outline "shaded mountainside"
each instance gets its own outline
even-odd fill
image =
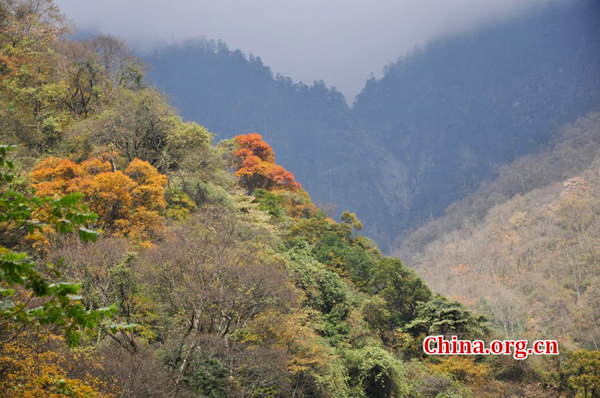
[[[167,93],[186,118],[201,122],[222,138],[255,131],[263,135],[276,149],[281,163],[293,170],[319,203],[338,203],[339,211],[352,208],[367,224],[365,232],[385,247],[393,247],[394,239],[404,231],[416,228],[432,216],[441,215],[447,206],[477,188],[482,181],[493,176],[497,166],[537,150],[551,139],[559,126],[600,108],[600,49],[599,8],[594,1],[579,1],[567,6],[550,6],[520,19],[449,39],[434,42],[388,66],[382,79],[370,79],[350,110],[340,94],[319,82],[308,86],[274,74],[256,57],[244,57],[241,52],[228,50],[224,44],[201,41],[166,47],[149,58],[152,80]]]
[[[451,39],[431,43],[425,50],[414,52],[388,67],[382,80],[370,80],[357,99],[352,113],[378,145],[384,146],[409,168],[410,205],[406,214],[397,214],[395,220],[405,228],[419,225],[428,215],[439,216],[445,207],[474,189],[484,180],[493,175],[496,166],[535,151],[550,140],[557,127],[600,108],[600,7],[594,2],[583,2],[573,9],[550,8],[518,21]]]
[[[565,341],[572,340],[596,350],[600,343],[600,248],[597,243],[600,235],[600,114],[593,114],[565,128],[561,135],[563,140],[539,154],[525,156],[502,168],[497,179],[483,185],[479,190],[450,208],[445,216],[427,224],[408,237],[395,255],[402,256],[410,266],[415,268],[435,290],[466,303],[488,315],[507,337],[513,338],[531,333],[541,338],[560,338]]]
[[[326,87],[322,81],[311,86],[293,83],[291,79],[273,75],[270,69],[262,64],[261,58],[251,56],[247,57],[238,50],[231,52],[223,42],[199,40],[168,47],[147,59],[152,66],[150,77],[162,90],[172,95],[172,102],[180,110],[183,117],[200,121],[220,138],[231,138],[236,135],[257,132],[266,138],[275,149],[284,165],[308,177],[313,163],[321,165],[331,162],[330,157],[340,158],[336,151],[330,151],[350,128],[348,109],[342,94]]]
[[[295,172],[297,177],[318,202],[347,204],[339,200],[340,193],[345,191],[353,197],[364,197],[368,188],[350,187],[345,181],[352,181],[364,185],[369,179],[360,160],[365,152],[364,138],[355,139],[348,108],[342,95],[320,82],[308,86],[278,75],[274,76],[269,68],[263,65],[259,57],[246,57],[239,51],[230,51],[225,44],[201,40],[165,48],[146,60],[152,65],[150,77],[162,90],[171,95],[172,102],[187,119],[199,121],[220,138],[230,138],[238,134],[259,133],[272,145],[278,155],[278,161]]]

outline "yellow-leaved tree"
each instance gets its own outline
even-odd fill
[[[165,209],[167,204],[164,197],[167,180],[165,175],[161,174],[149,163],[136,158],[132,160],[124,171],[117,170],[109,160],[111,155],[102,155],[101,157],[88,160],[78,164],[68,159],[49,157],[40,162],[31,173],[32,184],[38,196],[55,196],[73,192],[80,192],[84,194],[85,201],[98,216],[97,224],[104,234],[111,236],[126,236],[144,242],[161,235],[164,228],[164,218],[161,214]]]

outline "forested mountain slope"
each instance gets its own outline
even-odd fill
[[[184,121],[156,90],[144,85],[145,66],[120,39],[102,36],[80,41],[68,40],[59,10],[48,0],[0,1],[0,398],[135,398],[139,397],[176,398],[255,398],[538,397],[574,397],[600,390],[595,374],[600,364],[600,353],[561,341],[560,356],[534,356],[519,362],[508,355],[426,356],[421,349],[426,334],[490,341],[498,336],[483,316],[444,296],[433,294],[423,280],[398,259],[385,257],[373,241],[359,234],[363,226],[354,213],[344,211],[338,224],[314,204],[298,179],[279,163],[271,146],[258,134],[243,134],[213,145],[214,135],[199,124]]]
[[[394,239],[404,231],[416,228],[432,216],[440,216],[447,206],[477,188],[481,182],[493,176],[498,166],[525,154],[535,152],[555,134],[559,126],[600,108],[600,11],[596,1],[582,0],[540,9],[526,16],[455,37],[434,42],[386,67],[383,79],[369,79],[350,110],[341,95],[321,82],[307,86],[273,74],[259,59],[228,50],[224,44],[199,41],[165,47],[149,58],[152,81],[170,95],[185,117],[200,121],[222,138],[257,131],[271,142],[283,164],[294,170],[319,203],[338,203],[340,209],[353,208],[366,223],[365,233],[391,249]]]
[[[598,261],[600,230],[600,115],[596,113],[580,120],[562,130],[562,140],[541,153],[525,156],[502,168],[497,179],[483,185],[479,190],[450,208],[444,217],[430,222],[408,237],[396,254],[405,259],[410,266],[415,268],[436,291],[446,294],[486,313],[507,336],[516,337],[532,333],[541,337],[559,337],[565,341],[572,340],[596,350],[600,342],[600,265]]]
[[[484,180],[492,176],[496,167],[521,155],[534,152],[550,140],[558,127],[600,107],[600,8],[597,3],[584,1],[570,8],[552,7],[539,11],[527,18],[457,37],[432,43],[424,51],[417,51],[389,66],[382,80],[370,80],[356,101],[353,114],[378,145],[384,146],[406,165],[409,171],[409,200],[406,212],[393,214],[395,222],[405,228],[417,226],[428,217],[441,215],[448,205],[474,189]]]
[[[354,213],[344,211],[338,224],[317,207],[292,173],[279,164],[270,145],[258,134],[244,134],[213,146],[213,135],[205,127],[183,120],[156,90],[143,85],[145,65],[119,39],[103,36],[80,41],[67,40],[59,11],[49,0],[0,1],[0,397],[5,398],[261,397],[351,398],[464,396],[495,397],[500,394],[531,397],[574,396],[584,390],[593,371],[580,365],[600,363],[596,353],[583,350],[565,352],[556,362],[533,358],[522,365],[506,356],[428,357],[420,350],[424,335],[441,334],[490,340],[496,336],[484,318],[442,295],[434,295],[421,278],[396,259],[383,256],[373,241],[359,234],[363,226]]]

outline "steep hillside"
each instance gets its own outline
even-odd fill
[[[385,147],[409,169],[409,179],[400,183],[409,187],[410,194],[406,211],[389,214],[400,228],[416,227],[430,216],[439,216],[447,206],[475,189],[483,181],[493,175],[497,166],[536,151],[554,135],[556,127],[600,108],[600,24],[600,8],[596,2],[585,1],[569,8],[551,7],[511,23],[432,43],[424,50],[415,52],[388,66],[382,79],[369,81],[357,99],[353,111],[356,120],[370,135],[377,145]]]
[[[200,121],[221,139],[254,132],[261,134],[276,150],[283,165],[296,171],[301,180],[307,181],[309,189],[323,183],[319,201],[332,201],[329,197],[321,194],[332,184],[332,177],[315,172],[339,167],[345,160],[345,151],[348,147],[346,134],[351,128],[348,118],[348,108],[342,95],[334,90],[326,87],[322,81],[309,86],[299,83],[293,83],[291,79],[273,75],[270,69],[263,65],[259,57],[245,56],[238,50],[231,52],[223,42],[200,40],[167,47],[146,60],[152,65],[149,78],[164,91],[170,94],[174,104],[188,120]],[[315,174],[317,182],[311,181]],[[339,149],[335,149],[340,141]]]
[[[477,188],[481,182],[493,176],[498,166],[525,154],[534,152],[551,139],[557,127],[600,108],[600,21],[600,11],[596,1],[583,0],[560,6],[549,6],[524,17],[456,37],[434,42],[388,66],[382,79],[370,79],[350,111],[340,94],[320,83],[310,86],[292,83],[290,79],[275,75],[256,57],[245,57],[238,51],[230,51],[221,43],[195,42],[164,48],[147,59],[153,67],[151,75],[157,85],[172,96],[173,103],[182,110],[185,117],[201,122],[222,138],[257,131],[271,141],[283,164],[295,170],[319,203],[339,203],[339,209],[353,208],[366,223],[365,233],[387,248],[402,231],[416,228],[431,217],[441,215],[447,206]]]
[[[368,204],[359,200],[368,196],[374,190],[371,181],[378,178],[380,167],[370,165],[365,159],[377,159],[378,148],[367,142],[367,138],[356,134],[349,116],[349,110],[342,95],[319,81],[309,86],[272,73],[257,57],[243,55],[239,50],[230,51],[224,43],[199,40],[165,48],[146,60],[152,65],[150,80],[162,90],[170,94],[172,103],[180,109],[183,116],[192,120],[199,121],[221,139],[254,132],[261,134],[275,149],[282,164],[293,170],[318,203],[324,205],[338,216],[343,209],[352,208],[362,215],[368,213]],[[393,157],[387,156],[394,163]]]
[[[359,234],[363,226],[354,213],[344,212],[338,224],[317,207],[292,173],[279,163],[272,148],[259,134],[238,135],[215,146],[207,128],[183,120],[157,91],[143,85],[145,65],[118,39],[104,36],[76,42],[65,38],[61,15],[51,2],[0,1],[0,297],[0,397],[107,398],[127,397],[202,398],[292,397],[339,398],[466,396],[495,397],[503,390],[515,395],[556,396],[561,389],[575,394],[581,390],[576,381],[550,383],[555,374],[527,366],[512,378],[491,371],[504,368],[499,357],[427,358],[420,348],[425,334],[494,339],[484,319],[457,302],[432,293],[422,279],[396,259],[384,257],[373,241]],[[587,376],[577,365],[591,353],[582,351],[562,357],[569,361],[567,376]],[[531,381],[539,378],[550,381],[543,387]]]
[[[532,333],[545,338],[556,337],[566,340],[571,339],[588,347],[597,349],[600,342],[600,300],[600,272],[598,239],[600,235],[600,174],[600,114],[594,114],[566,127],[562,134],[563,140],[539,154],[526,156],[502,168],[497,179],[483,186],[463,201],[452,206],[444,217],[430,222],[407,238],[397,254],[406,259],[436,291],[446,294],[486,313],[507,336],[516,337]]]

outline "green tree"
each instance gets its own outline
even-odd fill
[[[455,334],[463,338],[472,338],[483,334],[486,329],[486,319],[482,316],[477,317],[470,312],[465,306],[458,302],[449,300],[445,297],[437,294],[433,299],[425,303],[419,304],[416,309],[416,318],[406,326],[406,330],[415,336],[426,334],[430,335],[437,334],[444,335]]]
[[[413,271],[405,266],[399,259],[391,258],[385,258],[380,260],[374,270],[369,286],[372,293],[380,295],[386,301],[386,307],[390,314],[390,327],[392,328],[403,325],[415,318],[417,306],[422,303],[429,301],[432,295],[430,290],[419,276]]]
[[[405,397],[412,396],[407,382],[405,378],[403,366],[402,362],[383,349],[378,347],[367,346],[361,349],[353,350],[348,350],[345,354],[345,360],[348,371],[349,383],[354,392],[353,396],[374,398],[401,397]]]
[[[351,213],[347,211],[344,211],[341,216],[341,221],[344,223],[351,225],[356,231],[360,231],[363,227],[363,225],[358,219],[355,213]]]

